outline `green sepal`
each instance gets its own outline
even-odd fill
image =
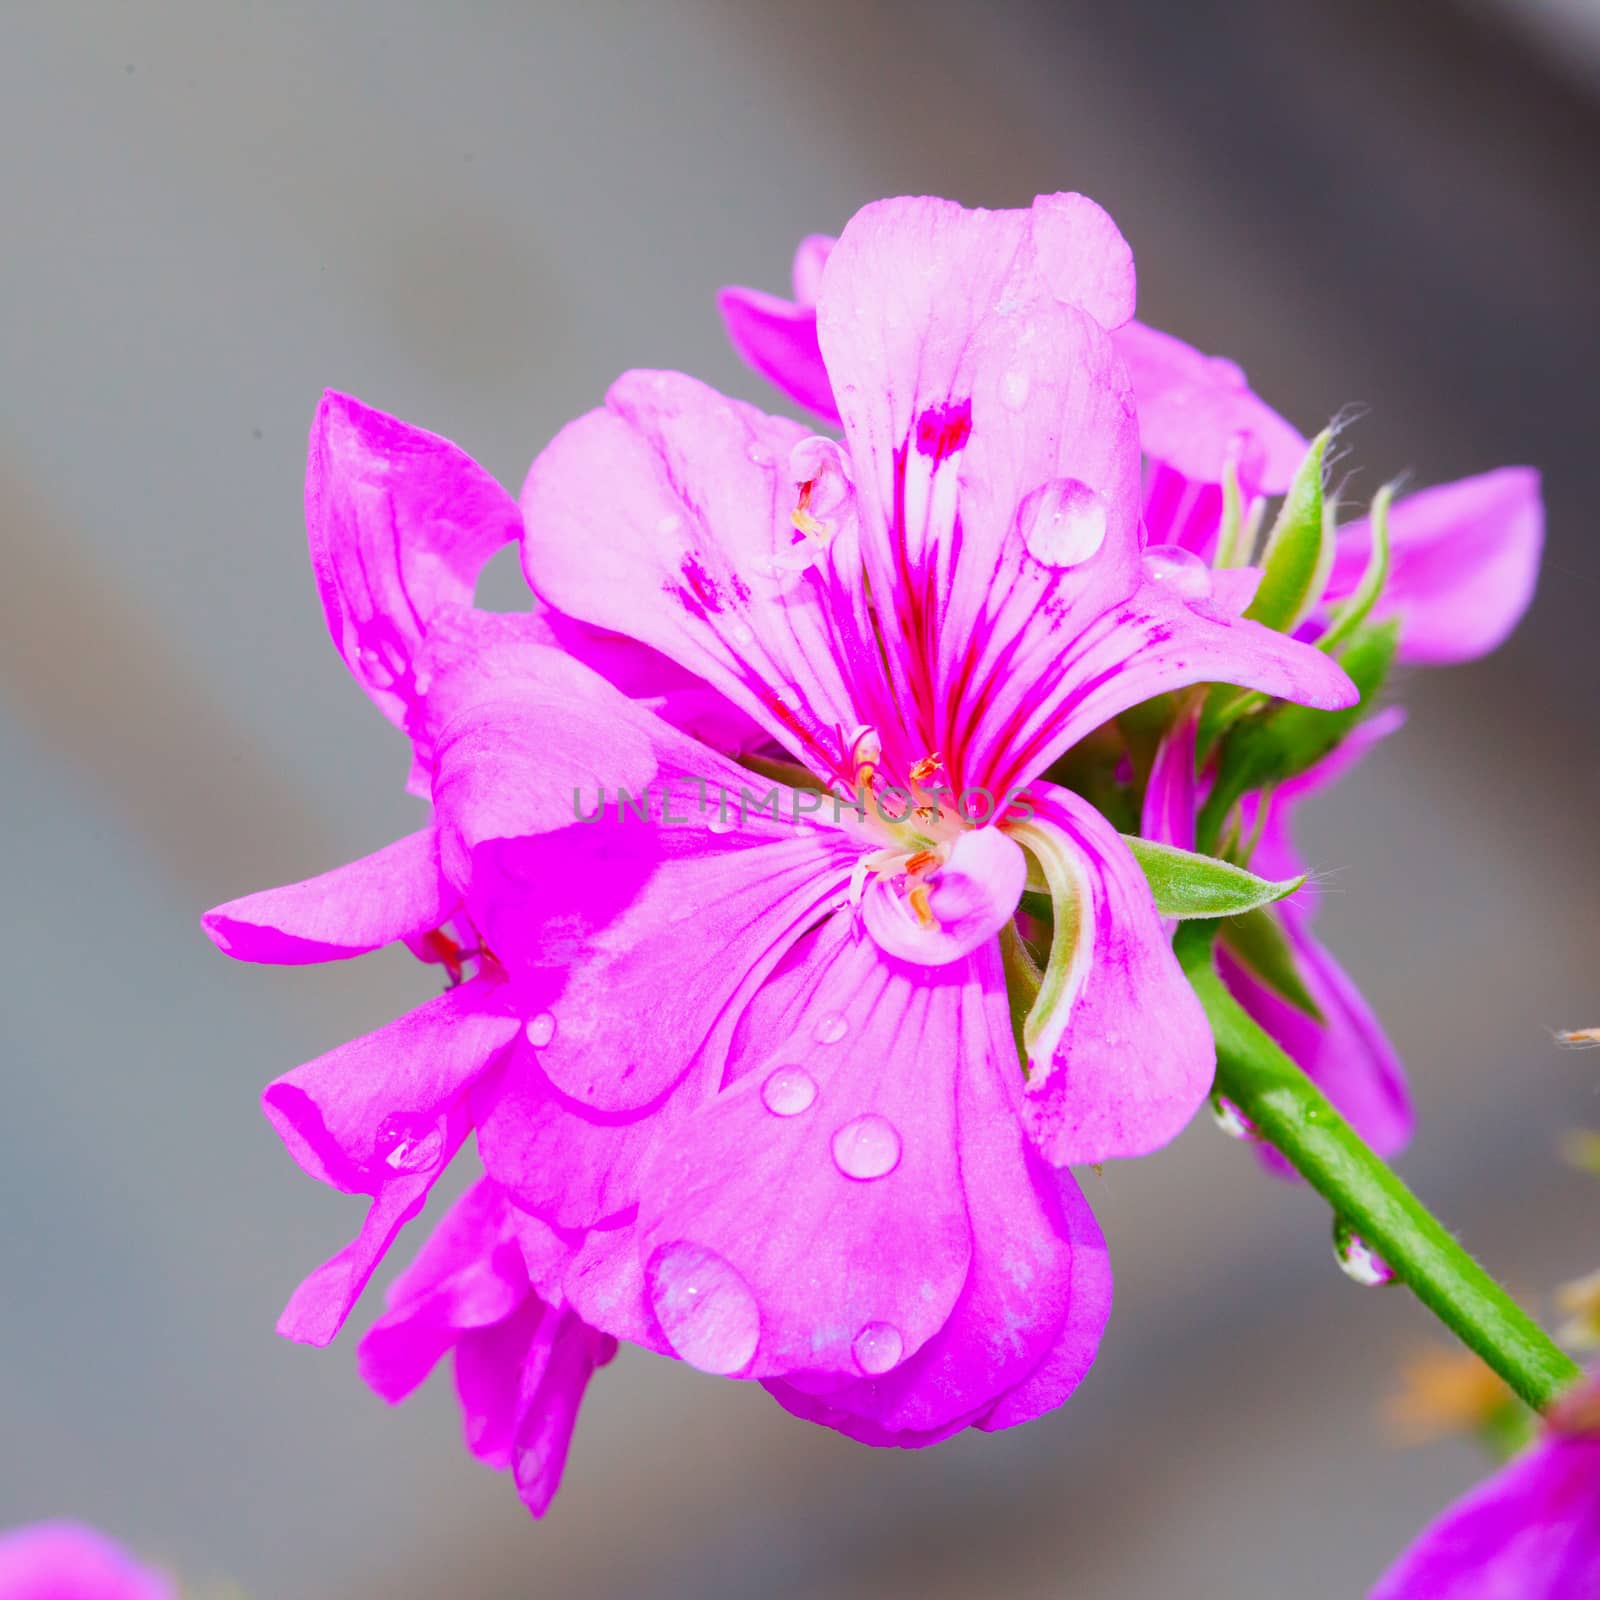
[[[1292,949],[1278,919],[1264,907],[1228,919],[1220,925],[1220,937],[1232,957],[1264,985],[1319,1024],[1326,1020],[1300,975]]]
[[[1121,836],[1146,877],[1160,915],[1179,919],[1232,917],[1252,911],[1290,895],[1305,882],[1304,876],[1275,882],[1266,880],[1233,863],[1127,834]]]
[[[1388,578],[1391,556],[1388,516],[1394,493],[1393,485],[1383,485],[1374,498],[1369,513],[1372,541],[1368,561],[1356,589],[1345,602],[1333,609],[1328,627],[1318,642],[1318,648],[1331,654],[1336,653],[1366,620],[1382,593]]]
[[[1324,456],[1332,431],[1326,429],[1313,440],[1291,484],[1268,539],[1263,558],[1261,583],[1244,617],[1279,631],[1291,632],[1320,604],[1334,558],[1334,530],[1324,502],[1323,482]]]

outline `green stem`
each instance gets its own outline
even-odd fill
[[[1537,1324],[1464,1249],[1337,1112],[1307,1076],[1246,1013],[1224,986],[1213,963],[1214,923],[1190,922],[1180,925],[1174,947],[1211,1023],[1217,1046],[1216,1087],[1334,1208],[1335,1214],[1376,1251],[1414,1295],[1531,1406],[1541,1411],[1580,1375],[1578,1369]]]

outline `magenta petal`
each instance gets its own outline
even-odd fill
[[[654,1342],[705,1371],[774,1377],[796,1371],[881,1372],[922,1347],[947,1319],[966,1278],[971,1242],[957,1163],[954,1075],[967,1057],[988,1055],[1009,1033],[996,951],[942,968],[907,967],[890,960],[839,916],[820,933],[805,965],[805,982],[749,1032],[750,1064],[738,1081],[692,1115],[655,1159],[642,1199],[639,1232],[649,1297],[660,1331]]]
[[[1390,1569],[1371,1592],[1370,1600],[1587,1600],[1600,1592],[1600,1440],[1556,1437],[1537,1443],[1455,1504],[1423,1532],[1410,1550]]]
[[[1544,516],[1539,474],[1531,468],[1510,467],[1413,493],[1390,509],[1391,572],[1376,614],[1402,617],[1400,659],[1430,666],[1474,660],[1499,646],[1521,619],[1533,597],[1543,542]],[[1349,594],[1359,580],[1370,549],[1370,527],[1365,519],[1340,529],[1337,559],[1329,588],[1330,600]]]
[[[411,1266],[395,1279],[386,1296],[387,1312],[374,1323],[357,1348],[358,1368],[370,1387],[392,1405],[408,1396],[468,1330],[489,1328],[510,1316],[528,1295],[528,1279],[501,1193],[489,1180],[480,1180],[445,1214]]]
[[[1152,764],[1142,808],[1139,834],[1148,839],[1187,850],[1194,850],[1199,787],[1196,766],[1199,713],[1196,709],[1184,712],[1160,741]]]
[[[818,306],[820,340],[840,401],[861,505],[861,547],[900,701],[915,721],[907,732],[941,754],[956,783],[989,784],[982,757],[971,752],[1002,713],[989,709],[1001,682],[1033,682],[1034,674],[1008,670],[1020,638],[1058,623],[1064,601],[1092,585],[1099,610],[1130,593],[1138,579],[1138,432],[1125,374],[1093,309],[1113,317],[1132,297],[1132,268],[1119,235],[1097,207],[1073,197],[1047,197],[1030,212],[969,212],[944,200],[894,200],[868,206],[851,221],[828,263]]]
[[[511,1465],[518,1493],[533,1517],[544,1515],[559,1487],[581,1401],[594,1370],[610,1361],[616,1352],[616,1341],[584,1323],[574,1312],[547,1307],[535,1338],[538,1359],[530,1359],[524,1369],[517,1424],[513,1439]]]
[[[863,922],[879,946],[890,955],[911,962],[938,966],[959,959],[996,937],[1016,911],[1028,872],[1022,849],[997,827],[981,827],[960,834],[944,864],[930,877],[930,909],[935,925],[923,927],[906,894],[891,881],[876,880],[867,888],[862,908]]]
[[[515,500],[453,443],[367,406],[352,397],[329,391],[324,395],[311,430],[305,496],[311,559],[330,632],[350,671],[389,720],[407,729],[415,704],[414,657],[434,613],[444,605],[470,604],[478,575],[493,551],[519,537],[522,522]]]
[[[719,292],[717,304],[733,349],[751,368],[802,407],[834,425],[838,421],[831,383],[818,346],[815,305],[799,304],[752,288],[728,287]]]
[[[1025,1421],[1062,1403],[1092,1363],[1111,1308],[1109,1257],[1098,1226],[1073,1177],[1045,1169],[1028,1148],[1018,1121],[1021,1080],[1009,1038],[997,1033],[991,1053],[963,1060],[957,1109],[963,1182],[974,1247],[966,1285],[946,1324],[922,1349],[891,1371],[811,1395],[791,1382],[771,1380],[767,1386],[787,1409],[871,1444],[909,1446],[931,1443],[972,1422],[989,1430]]]
[[[304,1342],[324,1344],[332,1340],[395,1234],[424,1204],[428,1191],[467,1131],[462,1091],[516,1032],[518,1021],[485,1003],[492,991],[480,981],[454,989],[392,1023],[288,1073],[265,1090],[262,1107],[294,1157],[309,1174],[345,1191],[370,1194],[375,1200],[357,1241],[322,1266],[297,1291],[279,1324],[281,1333]]]
[[[816,770],[831,771],[843,732],[860,722],[842,655],[870,656],[871,644],[859,624],[854,645],[838,633],[859,609],[859,574],[849,572],[850,533],[835,534],[832,548],[846,552],[846,571],[794,557],[801,536],[792,520],[799,494],[789,457],[808,435],[798,425],[764,415],[679,374],[630,372],[611,387],[605,407],[569,424],[532,465],[522,496],[527,522],[547,535],[524,543],[524,570],[539,593],[567,614],[647,643],[715,687]]]
[[[127,1551],[91,1527],[65,1520],[26,1525],[0,1533],[0,1595],[6,1600],[178,1600],[177,1588],[163,1576],[138,1563]]]
[[[1054,1166],[1140,1155],[1161,1147],[1183,1129],[1210,1090],[1215,1064],[1214,1042],[1201,1007],[1174,956],[1143,873],[1119,835],[1091,805],[1069,791],[1041,783],[1034,826],[1051,830],[1065,853],[1076,858],[1078,917],[1076,953],[1067,980],[1069,998],[1059,1003],[1032,1047],[1029,1080],[1024,1100],[1026,1125],[1045,1156]]]
[[[1225,358],[1209,356],[1169,334],[1133,320],[1117,330],[1114,343],[1129,372],[1138,406],[1143,454],[1195,483],[1217,484],[1229,459],[1239,467],[1247,493],[1279,494],[1287,488],[1307,446],[1302,434],[1251,392],[1244,372]]]
[[[235,959],[280,964],[296,964],[346,958],[373,950],[394,941],[415,937],[449,919],[460,898],[440,877],[437,835],[432,827],[401,839],[368,857],[305,881],[249,895],[213,909],[202,917],[203,927],[218,948]]]
[[[1226,682],[1327,710],[1354,705],[1358,693],[1345,672],[1323,652],[1256,623],[1229,616],[1209,592],[1191,597],[1175,585],[1148,576],[1128,599],[1096,615],[1063,616],[1056,634],[1047,624],[1032,635],[1012,665],[1017,675],[996,700],[1010,718],[998,728],[986,759],[1006,762],[992,781],[997,788],[1011,788],[1043,770],[1062,752],[1122,711],[1156,695],[1207,682]]]

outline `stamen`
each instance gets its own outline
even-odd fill
[[[938,924],[931,910],[931,887],[923,882],[918,882],[908,893],[907,898],[918,919],[919,926],[925,930],[937,930]]]
[[[910,776],[915,782],[926,783],[942,767],[942,757],[935,752],[920,759],[910,768]]]
[[[826,535],[826,525],[811,514],[809,508],[818,480],[812,479],[800,484],[797,506],[791,513],[791,524],[801,533],[811,538],[820,539]]]

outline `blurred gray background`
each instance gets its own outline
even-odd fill
[[[725,280],[784,287],[792,243],[881,194],[927,190],[994,206],[1079,187],[1110,207],[1138,252],[1144,316],[1243,362],[1264,391],[1308,429],[1351,401],[1367,409],[1348,437],[1360,495],[1403,466],[1427,481],[1525,460],[1547,472],[1550,554],[1533,617],[1497,659],[1409,683],[1412,725],[1307,823],[1305,844],[1331,881],[1323,924],[1409,1057],[1424,1124],[1404,1170],[1494,1268],[1531,1297],[1600,1262],[1600,1188],[1554,1158],[1564,1128],[1600,1122],[1600,1056],[1558,1052],[1550,1028],[1600,1021],[1595,820],[1599,563],[1593,533],[1598,23],[1591,5],[1066,3],[558,4],[20,3],[6,7],[0,85],[4,211],[0,447],[0,765],[4,778],[4,1119],[0,1126],[0,1524],[61,1512],[91,1518],[219,1594],[231,1583],[256,1596],[948,1596],[1357,1595],[1422,1521],[1480,1470],[1465,1442],[1397,1452],[1376,1419],[1398,1363],[1439,1337],[1405,1293],[1358,1290],[1333,1267],[1324,1208],[1200,1125],[1167,1154],[1089,1180],[1118,1268],[1118,1305],[1097,1371],[1067,1409],[1022,1431],[910,1454],[871,1452],[785,1417],[758,1392],[629,1352],[594,1385],[556,1511],[542,1526],[462,1451],[447,1381],[392,1414],[355,1380],[351,1338],[320,1354],[277,1341],[271,1325],[292,1283],[350,1235],[360,1208],[298,1174],[255,1109],[276,1073],[412,1004],[432,987],[406,958],[280,972],[228,964],[197,933],[203,906],[356,856],[411,826],[402,743],[347,681],[322,629],[300,527],[304,436],[320,387],[331,383],[458,440],[514,489],[536,449],[627,365],[676,366],[768,402],[723,347],[710,296]]]

